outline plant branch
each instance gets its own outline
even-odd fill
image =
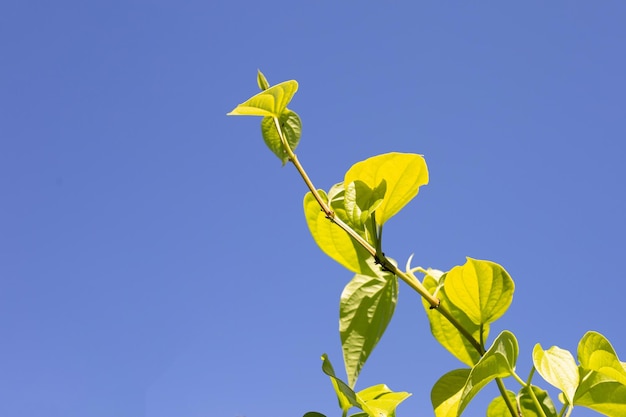
[[[478,342],[446,308],[440,305],[440,300],[432,295],[415,277],[400,270],[392,263],[380,252],[380,248],[375,248],[348,225],[338,218],[328,204],[324,201],[286,140],[278,118],[274,117],[273,119],[284,149],[289,159],[294,165],[310,191],[324,212],[327,218],[339,226],[362,246],[381,264],[381,267],[393,273],[401,279],[427,301],[430,305],[432,309],[435,309],[445,317],[473,346],[481,355],[485,353],[483,346]]]
[[[503,381],[501,378],[496,378],[496,383],[503,399],[512,416],[513,417],[521,416],[521,415],[517,410],[516,406],[512,403],[508,395],[507,396],[507,391]]]
[[[423,285],[422,283],[413,276],[400,270],[392,263],[380,252],[380,248],[375,248],[348,225],[338,218],[328,204],[324,201],[286,140],[278,118],[274,117],[273,119],[284,149],[289,159],[293,164],[325,214],[327,218],[339,226],[362,246],[381,264],[381,267],[393,273],[401,279],[427,301],[433,309],[438,311],[468,340],[481,355],[486,351],[482,346],[462,325],[446,308],[440,305],[440,300],[432,295]]]

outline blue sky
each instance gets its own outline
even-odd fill
[[[320,355],[326,351],[338,370],[342,369],[337,323],[339,294],[352,275],[320,252],[309,235],[301,209],[305,188],[292,166],[283,166],[263,145],[257,119],[225,117],[227,112],[256,92],[257,67],[274,83],[295,78],[301,86],[290,107],[303,117],[303,137],[297,153],[318,188],[330,188],[353,163],[391,150],[424,154],[430,169],[430,185],[385,227],[386,253],[402,263],[415,252],[414,264],[446,270],[464,262],[466,256],[498,262],[509,271],[517,285],[512,308],[493,326],[492,335],[509,328],[520,340],[519,374],[528,375],[534,343],[573,350],[587,329],[605,333],[624,361],[626,350],[624,292],[626,139],[626,4],[617,1],[504,4],[500,2],[282,2],[170,1],[48,2],[8,0],[0,6],[0,329],[0,415],[38,417],[300,416],[310,409],[339,416],[330,383],[320,370]],[[398,409],[398,416],[432,416],[429,393],[438,376],[461,365],[432,339],[418,297],[401,285],[398,308],[386,334],[363,371],[357,389],[379,383],[414,394]],[[495,391],[487,389],[465,415],[481,415]],[[573,416],[596,415],[578,408]]]

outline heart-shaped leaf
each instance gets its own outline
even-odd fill
[[[460,401],[457,415],[460,415],[465,408],[479,391],[490,382],[496,378],[502,378],[512,375],[514,371],[519,350],[517,340],[511,332],[507,331],[502,331],[494,341],[492,345],[476,365],[472,368],[462,393]]]
[[[518,403],[522,412],[521,415],[525,417],[549,417],[557,417],[558,414],[552,400],[547,392],[536,386],[526,386],[521,389],[518,398]],[[537,399],[542,410],[543,414],[539,411],[537,409],[529,387],[532,387],[533,393]]]
[[[503,315],[511,304],[514,290],[514,282],[506,271],[499,265],[493,262],[468,258],[464,266],[457,266],[448,272],[445,282],[446,293],[452,303],[465,312],[474,323],[479,325],[493,322]]]
[[[560,389],[564,394],[569,404],[573,404],[574,397],[579,381],[578,367],[572,354],[568,351],[555,346],[551,347],[547,351],[542,348],[540,344],[535,344],[533,351],[533,363],[538,372],[547,382]]]
[[[581,367],[581,381],[574,399],[574,404],[578,406],[583,406],[594,410],[610,417],[621,417],[626,416],[626,386],[619,382],[598,372],[586,370]]]
[[[375,276],[376,274],[372,270],[367,261],[371,258],[370,254],[357,242],[336,224],[326,217],[314,196],[310,192],[305,195],[304,202],[304,209],[306,221],[310,231],[315,241],[324,253],[354,273]],[[328,203],[328,198],[326,194],[323,190],[317,190],[324,202]]]
[[[347,186],[356,180],[361,181],[368,185],[371,189],[375,189],[384,179],[386,183],[386,191],[384,199],[376,211],[376,221],[378,225],[382,225],[390,218],[403,208],[406,204],[418,194],[419,187],[428,183],[428,168],[422,155],[393,152],[376,156],[360,162],[352,166],[346,174],[344,180],[344,185]]]
[[[614,349],[608,340],[601,333],[590,331],[585,334],[581,339],[578,346],[578,357],[580,364],[584,369],[593,370],[617,381],[626,386],[626,368],[622,362],[620,362]]]
[[[262,135],[265,142],[268,147],[281,161],[283,165],[288,161],[288,155],[284,147],[276,127],[274,117],[265,116],[262,120],[261,125]],[[283,133],[291,150],[295,150],[300,140],[301,134],[301,121],[298,114],[286,108],[280,115],[279,122]]]
[[[470,367],[477,363],[481,357],[480,354],[468,340],[436,309],[432,309],[430,305],[426,300],[422,299],[423,305],[429,320],[431,332],[435,338],[440,343],[453,355],[462,362]],[[483,334],[481,339],[480,335],[481,327],[470,320],[466,314],[460,309],[450,302],[446,293],[444,283],[446,279],[445,274],[437,278],[429,274],[424,277],[423,284],[429,292],[439,298],[441,306],[445,307],[451,314],[464,328],[468,330],[476,340],[486,340],[489,333],[489,324],[482,325],[482,330]]]
[[[294,80],[290,80],[278,84],[267,89],[257,94],[235,108],[227,115],[238,115],[261,116],[280,117],[280,116],[298,89],[298,83]]]
[[[498,396],[493,399],[490,403],[487,409],[486,417],[511,417],[511,413],[505,401],[502,396]],[[508,398],[511,403],[517,406],[516,401],[516,397],[515,393],[507,390],[506,394]]]
[[[455,417],[458,415],[459,405],[462,397],[463,391],[471,370],[469,369],[458,369],[449,372],[444,375],[436,382],[431,391],[431,400],[436,417]]]
[[[382,336],[393,315],[397,301],[398,291],[397,278],[391,273],[379,271],[377,276],[372,276],[357,274],[344,289],[340,301],[340,333],[345,366],[349,386],[354,387],[359,374],[367,359]]]

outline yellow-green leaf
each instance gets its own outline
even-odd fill
[[[518,397],[518,405],[521,411],[521,415],[524,417],[557,417],[557,412],[553,402],[548,393],[548,392],[536,386],[528,385],[520,390]],[[535,396],[542,410],[537,409],[535,402],[532,394]],[[530,390],[532,387],[532,393]]]
[[[258,69],[257,78],[257,83],[261,91],[267,90],[270,87],[269,83],[263,73],[259,70]]]
[[[349,386],[354,387],[359,374],[367,359],[379,341],[392,317],[397,303],[398,289],[397,277],[389,272],[378,271],[377,276],[372,276],[357,274],[346,286],[341,294],[340,305],[340,335],[345,366]]]
[[[346,411],[353,407],[360,407],[360,406],[355,393],[347,384],[340,379],[336,377],[332,364],[328,358],[327,354],[323,354],[321,358],[322,360],[322,371],[330,377],[334,389],[337,396],[340,408],[344,411],[344,416]]]
[[[336,224],[326,217],[312,193],[308,192],[305,196],[304,201],[304,209],[306,221],[310,231],[314,239],[322,251],[349,270],[358,274],[371,275],[375,275],[366,261],[372,256],[364,248]],[[328,201],[326,193],[322,190],[318,190],[322,198],[327,203]]]
[[[491,346],[476,365],[472,368],[462,392],[458,407],[457,416],[461,414],[466,407],[476,394],[490,382],[496,378],[503,378],[512,375],[514,371],[519,351],[518,343],[513,333],[505,330],[498,335]]]
[[[573,356],[569,351],[553,346],[547,350],[543,350],[540,344],[535,344],[532,355],[533,359],[533,363],[538,372],[547,382],[560,389],[564,394],[569,404],[573,404],[574,397],[579,381],[578,367]]]
[[[448,272],[445,282],[445,289],[450,301],[463,311],[474,323],[479,325],[493,322],[503,315],[511,304],[514,290],[514,283],[508,273],[499,265],[493,262],[468,258],[464,266],[457,266]]]
[[[493,399],[489,405],[486,412],[487,417],[511,417],[511,413],[505,401],[502,396],[498,396]],[[511,391],[506,390],[506,394],[509,399],[511,403],[516,405],[516,395]]]
[[[586,369],[595,371],[626,385],[626,370],[618,358],[614,349],[608,340],[601,333],[591,331],[586,333],[580,341],[578,347],[578,357],[581,367]]]
[[[376,210],[376,223],[382,225],[390,218],[398,212],[412,199],[418,194],[419,187],[428,183],[428,168],[422,155],[393,152],[376,156],[357,163],[350,168],[344,179],[344,185],[347,186],[356,180],[361,181],[368,185],[371,189],[375,189],[384,179],[386,183],[386,192],[383,200]]]
[[[436,417],[457,417],[464,388],[470,373],[470,369],[459,369],[448,372],[444,375],[436,382],[431,391],[431,400]]]
[[[626,416],[626,386],[615,380],[595,371],[588,371],[581,369],[582,374],[581,381],[574,399],[575,406],[583,406],[594,410],[610,417],[622,417]]]
[[[362,409],[371,417],[394,417],[397,406],[407,398],[411,396],[411,394],[407,392],[393,392],[385,384],[380,384],[365,389],[358,392],[356,395]]]
[[[466,365],[472,366],[478,362],[481,356],[470,342],[436,309],[432,309],[430,305],[426,300],[422,299],[423,305],[429,320],[431,331],[436,340],[440,342],[449,352]],[[446,276],[445,274],[438,278],[431,275],[424,276],[423,284],[429,292],[439,298],[441,305],[447,309],[450,313],[478,341],[487,339],[489,332],[489,324],[482,325],[482,340],[480,336],[481,326],[473,323],[463,311],[450,302],[446,293],[445,288],[442,284],[445,282]]]
[[[281,114],[291,100],[298,88],[298,84],[296,80],[291,80],[280,83],[265,90],[257,94],[246,101],[240,104],[232,111],[227,115],[239,115],[262,116],[280,117]]]

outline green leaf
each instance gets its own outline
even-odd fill
[[[426,162],[421,155],[401,153],[394,152],[376,156],[357,163],[350,168],[346,174],[344,180],[345,187],[357,180],[361,181],[368,185],[371,189],[375,189],[384,179],[386,183],[386,193],[382,202],[376,211],[376,221],[378,225],[382,225],[390,218],[403,208],[406,204],[418,194],[419,187],[428,183],[428,172]]]
[[[494,341],[493,345],[489,349],[472,369],[465,385],[459,402],[457,415],[460,415],[465,408],[479,391],[490,382],[496,378],[504,378],[512,375],[514,371],[516,362],[518,355],[518,345],[517,340],[511,332],[507,331],[503,331]]]
[[[375,246],[376,233],[371,217],[367,218],[364,222],[355,222],[357,219],[353,216],[349,216],[346,209],[346,205],[350,205],[350,203],[346,204],[346,191],[342,181],[341,183],[336,184],[328,191],[328,198],[330,207],[334,212],[336,217],[337,217],[349,226],[368,242],[373,246]],[[376,202],[373,203],[375,206]],[[372,209],[370,209],[371,214]]]
[[[303,417],[326,417],[326,416],[320,413],[316,412],[308,412],[304,414]]]
[[[276,127],[275,122],[273,117],[266,116],[262,119],[261,126],[262,135],[265,142],[268,147],[281,161],[283,165],[288,161],[288,155],[283,145]],[[301,134],[301,121],[298,114],[286,108],[281,114],[279,118],[279,122],[283,133],[291,150],[295,150],[300,140]]]
[[[371,215],[381,204],[386,191],[386,181],[384,180],[374,188],[370,188],[367,184],[359,180],[357,180],[345,186],[344,205],[349,224],[357,226],[365,223]]]
[[[505,401],[502,396],[498,396],[493,399],[489,405],[486,413],[487,417],[511,417],[511,413]],[[507,390],[506,394],[511,402],[511,403],[516,405],[516,398],[515,393]]]
[[[474,347],[444,316],[434,309],[430,308],[430,304],[422,298],[423,305],[429,320],[431,332],[437,341],[443,345],[449,352],[462,362],[470,367],[477,363],[481,357],[478,351]],[[470,320],[464,312],[449,301],[443,284],[447,278],[445,274],[437,278],[431,275],[424,276],[423,284],[430,293],[438,297],[440,301],[440,305],[446,308],[451,314],[463,327],[469,331],[476,340],[481,341],[480,335],[481,327]],[[485,324],[482,329],[483,333],[482,340],[486,340],[489,333],[489,325]]]
[[[557,417],[558,414],[556,410],[553,402],[546,391],[536,386],[531,386],[536,397],[543,412],[543,414],[538,411],[536,407],[528,386],[521,389],[518,398],[518,403],[524,417],[543,417],[544,414],[547,417]]]
[[[279,117],[285,109],[288,104],[291,100],[298,88],[298,84],[296,80],[291,80],[280,83],[265,90],[257,94],[246,101],[240,104],[232,111],[227,115],[238,115],[261,116]]]
[[[341,228],[326,217],[311,192],[305,194],[304,203],[304,209],[306,221],[310,231],[315,241],[324,253],[354,273],[368,275],[376,275],[372,270],[367,261],[371,258],[370,254]],[[323,200],[328,204],[328,198],[323,190],[318,190]]]
[[[514,283],[508,273],[499,265],[493,262],[468,258],[466,263],[462,266],[457,266],[448,272],[445,282],[446,292],[451,302],[464,311],[471,320],[477,325],[493,322],[503,315],[511,304],[514,290]]]
[[[623,363],[620,362],[614,349],[608,340],[601,333],[590,331],[585,334],[581,339],[578,346],[578,357],[581,367],[586,369],[595,371],[626,385],[626,370]]]
[[[378,276],[356,275],[345,288],[341,296],[340,305],[340,333],[344,360],[349,386],[354,387],[359,374],[367,359],[382,336],[393,315],[397,301],[398,291],[397,279],[393,274],[379,271]]]
[[[573,404],[573,400],[579,381],[578,367],[572,354],[568,351],[554,346],[545,351],[540,344],[535,344],[533,351],[533,364],[541,376],[549,383],[562,391],[569,404]]]
[[[334,370],[326,354],[323,354],[321,358],[323,362],[322,365],[322,371],[330,377],[333,387],[338,398],[340,408],[344,411],[344,413],[352,407],[360,407],[360,406],[355,393],[345,382],[335,376]]]
[[[257,78],[257,83],[261,91],[267,90],[270,86],[269,83],[262,72],[258,69]]]
[[[470,373],[470,369],[458,369],[449,372],[444,375],[436,382],[431,391],[431,400],[436,417],[457,417],[459,406],[465,385]]]
[[[357,393],[357,400],[361,403],[364,410],[368,410],[369,417],[394,417],[397,406],[407,398],[411,396],[411,394],[406,392],[393,392],[385,384],[380,384],[365,389]]]
[[[598,372],[581,369],[581,382],[576,393],[574,400],[574,405],[587,407],[610,417],[622,417],[626,416],[626,386],[617,381]]]

